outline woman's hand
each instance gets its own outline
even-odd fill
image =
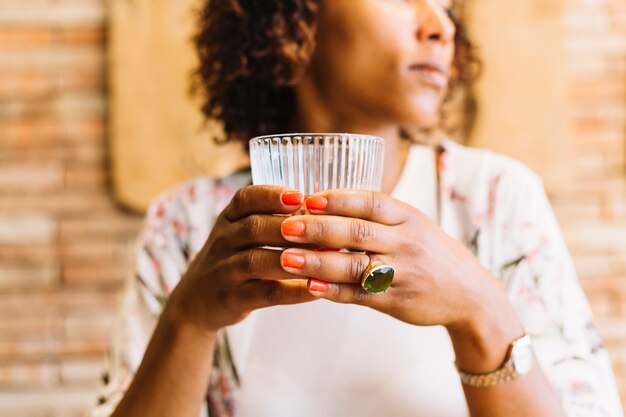
[[[305,203],[312,215],[283,218],[282,232],[285,239],[298,244],[309,244],[320,247],[344,248],[371,253],[395,269],[395,276],[389,291],[379,294],[371,294],[364,291],[360,284],[361,277],[370,262],[369,256],[364,254],[288,249],[283,252],[281,263],[285,271],[313,278],[308,283],[312,294],[333,301],[368,306],[408,323],[421,326],[442,325],[448,329],[453,339],[463,340],[463,344],[480,344],[479,337],[502,336],[502,351],[522,331],[500,282],[487,271],[463,244],[450,237],[420,211],[385,194],[368,192],[335,190],[321,193],[308,198]],[[503,320],[492,320],[496,315]]]
[[[238,322],[247,316],[252,310],[273,305],[302,303],[316,299],[308,292],[305,280],[293,280],[301,277],[291,274],[280,267],[280,251],[261,248],[265,246],[276,247],[295,246],[282,237],[280,227],[285,217],[274,214],[290,214],[300,209],[303,197],[300,193],[284,187],[270,186],[248,186],[238,191],[230,203],[219,216],[213,229],[203,248],[197,255],[171,296],[167,306],[177,322],[190,323],[214,332],[221,328]]]

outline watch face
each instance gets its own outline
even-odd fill
[[[532,368],[534,359],[533,356],[532,348],[530,344],[523,344],[515,347],[511,353],[512,357],[513,364],[517,373],[521,375],[527,374]]]

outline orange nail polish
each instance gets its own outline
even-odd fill
[[[302,193],[301,193],[297,191],[287,191],[282,194],[281,199],[282,203],[288,206],[300,205],[302,202],[303,197]]]
[[[307,209],[311,210],[322,211],[326,209],[328,204],[328,200],[324,197],[320,196],[313,196],[306,199],[306,205]]]
[[[289,236],[298,237],[304,235],[305,226],[304,222],[300,221],[284,221],[281,225],[281,230],[284,236]]]
[[[297,268],[301,268],[305,263],[305,258],[303,255],[294,253],[284,252],[281,258],[282,265],[286,267]]]
[[[309,282],[309,287],[308,285],[309,290],[315,292],[324,293],[328,290],[329,284],[326,282],[321,280],[315,279],[310,279]]]

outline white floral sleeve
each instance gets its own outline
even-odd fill
[[[102,387],[98,396],[97,403],[88,413],[88,417],[103,417],[111,415],[122,398],[142,360],[145,351],[160,314],[169,294],[186,269],[188,249],[184,240],[185,234],[175,228],[183,211],[177,210],[172,197],[164,197],[155,201],[148,210],[142,232],[137,242],[134,275],[129,282],[116,323],[114,338],[110,346],[105,370],[102,375]]]
[[[135,271],[127,289],[107,359],[106,369],[102,376],[103,385],[97,399],[97,404],[88,412],[87,417],[108,417],[113,413],[131,382],[141,362],[150,339],[169,296],[184,274],[193,258],[203,245],[218,214],[237,188],[247,181],[246,177],[234,176],[225,180],[215,181],[205,178],[200,178],[183,184],[165,193],[150,206],[145,219],[144,227],[136,248]],[[213,416],[231,416],[237,383],[228,362],[228,349],[223,336],[217,342],[215,360],[205,403],[199,413],[200,417]]]
[[[568,417],[623,417],[615,382],[608,357],[595,328],[590,307],[578,281],[571,257],[566,247],[556,219],[539,177],[521,165],[515,165],[513,169],[492,178],[489,191],[488,238],[492,243],[491,254],[493,272],[503,280],[510,298],[527,333],[531,336],[539,363],[560,397]]]

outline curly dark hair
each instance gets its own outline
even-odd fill
[[[206,0],[199,13],[198,30],[194,40],[200,63],[193,77],[194,92],[201,94],[203,100],[202,111],[207,118],[223,122],[225,138],[215,138],[216,142],[240,141],[246,149],[249,138],[256,136],[289,131],[295,106],[294,88],[307,68],[315,45],[315,33],[319,0]],[[477,76],[479,64],[475,50],[462,22],[456,17],[462,11],[460,2],[455,2],[448,14],[456,26],[454,68],[448,96],[452,96],[456,89],[470,86]]]

